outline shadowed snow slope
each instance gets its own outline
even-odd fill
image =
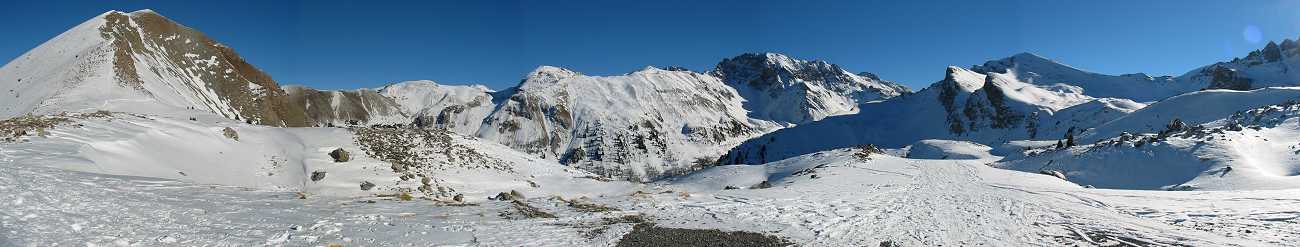
[[[918,159],[952,159],[996,161],[1002,158],[990,154],[991,148],[981,144],[963,141],[939,140],[922,140],[908,146],[907,158]]]

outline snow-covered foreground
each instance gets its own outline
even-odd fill
[[[29,163],[11,153],[0,160],[0,245],[29,246],[68,245],[275,245],[418,246],[441,245],[488,246],[612,246],[637,223],[647,221],[664,227],[747,231],[772,235],[808,246],[876,245],[887,240],[907,246],[962,245],[1099,245],[1119,243],[1212,246],[1294,245],[1300,238],[1300,191],[1135,191],[1088,189],[1048,176],[992,168],[977,160],[919,160],[877,154],[861,157],[858,149],[841,149],[800,156],[763,165],[717,167],[673,180],[644,185],[576,178],[539,181],[540,188],[524,189],[525,203],[486,200],[478,193],[466,198],[467,204],[454,204],[418,199],[407,201],[369,195],[308,196],[305,200],[292,191],[204,184],[163,179],[78,172]],[[761,189],[764,180],[772,187]]]

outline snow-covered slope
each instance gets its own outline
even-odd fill
[[[0,131],[8,138],[0,139],[0,166],[50,167],[84,172],[169,179],[192,183],[234,186],[270,191],[299,192],[307,195],[342,198],[407,193],[436,200],[449,200],[459,193],[468,201],[480,201],[499,192],[517,190],[532,194],[558,189],[594,192],[626,186],[622,183],[603,183],[599,186],[586,187],[599,181],[580,178],[594,175],[511,149],[502,145],[480,141],[437,129],[373,128],[281,128],[252,125],[223,118],[204,112],[193,111],[186,113],[151,115],[105,112],[90,114],[22,117],[0,122]],[[337,148],[349,152],[350,159],[339,163],[329,155]],[[361,189],[363,183],[372,183],[374,188]],[[22,130],[23,134],[14,136],[10,130]],[[194,116],[194,121],[183,116]]]
[[[1074,91],[1078,93],[1100,98],[1120,98],[1143,102],[1157,101],[1172,96],[1205,88],[1203,84],[1187,83],[1168,76],[1154,77],[1139,73],[1115,76],[1095,73],[1082,70],[1030,53],[1020,53],[1007,58],[987,62],[982,65],[973,66],[972,70],[980,72],[1013,73],[1024,82],[1057,91]]]
[[[1297,213],[1272,203],[1282,194],[1295,191],[1172,192],[1164,191],[1126,191],[1087,189],[1051,176],[996,169],[979,160],[924,160],[906,159],[879,154],[862,157],[860,149],[839,149],[803,155],[762,165],[734,165],[714,167],[692,175],[665,182],[666,189],[691,192],[691,197],[672,203],[644,203],[638,208],[660,218],[660,224],[693,228],[719,228],[771,233],[790,237],[800,244],[819,246],[888,246],[884,242],[905,246],[950,246],[973,245],[1004,246],[1125,246],[1124,242],[1139,246],[1182,245],[1293,245]],[[739,189],[719,190],[727,185]],[[1276,201],[1282,204],[1296,204],[1292,201]],[[662,200],[674,195],[654,196]],[[771,188],[759,187],[765,181]]]
[[[710,73],[720,78],[737,91],[746,100],[744,105],[751,117],[784,123],[799,124],[820,120],[829,116],[856,113],[859,105],[870,101],[890,98],[909,93],[911,90],[899,84],[882,80],[871,73],[853,74],[836,65],[821,61],[806,61],[794,59],[781,54],[771,53],[755,54],[751,53],[725,59]]]
[[[737,93],[717,78],[705,74],[678,70],[672,71],[650,67],[622,76],[586,76],[563,68],[542,66],[531,73],[484,121],[477,135],[547,159],[553,159],[610,177],[637,180],[651,179],[670,174],[679,174],[709,164],[734,143],[777,127],[774,123],[748,118]]]
[[[366,89],[360,89],[345,91],[321,91],[301,86],[292,85],[283,87],[290,104],[301,106],[304,110],[309,125],[318,127],[322,126],[387,125],[403,125],[411,123],[411,119],[403,110],[402,106],[390,98],[380,94],[374,90]]]
[[[1300,238],[1297,190],[1265,191],[1129,191],[1084,188],[1053,177],[991,168],[980,161],[914,160],[875,154],[863,158],[854,148],[815,153],[764,165],[713,167],[687,177],[645,185],[556,176],[525,177],[537,183],[517,182],[482,190],[517,189],[528,197],[514,201],[490,201],[460,188],[469,204],[419,200],[405,201],[392,197],[337,198],[310,194],[305,199],[294,193],[131,176],[115,176],[54,169],[23,162],[32,155],[0,156],[0,188],[13,193],[0,193],[0,245],[28,246],[67,245],[271,245],[304,246],[352,245],[525,246],[613,246],[625,241],[645,222],[678,231],[656,233],[665,238],[721,241],[717,235],[698,235],[702,230],[740,231],[769,235],[805,246],[943,246],[964,245],[1011,246],[1035,245],[1064,246],[1186,245],[1197,246],[1287,246]],[[463,189],[503,181],[473,177]],[[367,164],[322,164],[325,169],[354,169]],[[347,178],[339,171],[331,171],[322,182]],[[351,175],[389,172],[381,169]],[[532,165],[515,166],[521,172]],[[770,188],[758,188],[766,180]]]
[[[1300,88],[1293,87],[1283,88],[1263,88],[1250,91],[1218,90],[1211,90],[1199,91],[1173,97],[1153,104],[1100,125],[1079,135],[1082,142],[1091,142],[1101,139],[1116,137],[1123,132],[1142,133],[1164,130],[1166,124],[1174,119],[1178,119],[1189,124],[1201,124],[1227,117],[1236,112],[1264,106],[1283,103],[1292,100],[1300,99]]]
[[[108,110],[145,113],[185,109],[197,109],[213,112],[232,119],[276,126],[305,126],[302,110],[286,103],[284,93],[270,77],[247,63],[231,49],[214,41],[198,31],[178,24],[152,11],[142,10],[130,13],[110,11],[86,21],[26,53],[0,68],[0,118],[9,118],[30,113],[45,114],[72,111]]]
[[[1293,98],[1282,104],[1264,106],[1234,113],[1229,116],[1210,121],[1168,121],[1160,126],[1158,131],[1122,133],[1114,137],[1067,149],[1041,149],[1025,158],[1006,161],[998,164],[1006,168],[1035,172],[1039,170],[1060,170],[1073,181],[1105,188],[1191,190],[1243,190],[1300,188],[1300,133],[1300,107]]]

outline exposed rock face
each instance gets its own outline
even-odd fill
[[[733,87],[746,99],[745,108],[750,111],[750,116],[755,118],[795,124],[816,121],[829,116],[853,113],[857,111],[858,105],[869,101],[895,97],[911,91],[899,84],[882,80],[873,74],[855,75],[833,64],[821,61],[804,61],[773,53],[764,54],[746,54],[723,60],[711,74],[720,78]]]
[[[1221,89],[1244,90],[1251,90],[1251,79],[1242,77],[1236,70],[1220,63],[1219,65],[1211,66],[1202,70],[1202,73],[1209,75],[1211,77],[1210,84],[1206,89]]]
[[[321,91],[300,86],[286,86],[283,90],[287,93],[289,102],[303,107],[309,126],[349,126],[382,124],[389,125],[410,123],[410,119],[402,110],[401,106],[391,98],[384,96],[373,90],[361,89],[346,91]]]
[[[232,119],[274,126],[305,126],[305,120],[301,109],[287,103],[285,94],[269,76],[245,62],[238,54],[195,30],[178,24],[152,11],[143,10],[130,13],[111,11],[87,21],[36,48],[0,69],[0,88],[14,95],[13,100],[5,99],[0,110],[0,117],[9,117],[29,113],[46,113],[87,109],[100,109],[131,112],[147,111],[164,107],[210,111]],[[140,104],[156,104],[141,108]]]

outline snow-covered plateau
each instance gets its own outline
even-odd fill
[[[222,44],[152,11],[111,12],[91,18],[0,68],[0,246],[1300,246],[1300,77],[1288,72],[1300,62],[1300,47],[1288,39],[1240,58],[1197,68],[1181,76],[1108,75],[1084,71],[1028,52],[970,67],[947,67],[944,79],[916,91],[866,72],[853,73],[826,61],[802,60],[775,53],[749,53],[721,60],[712,71],[649,67],[619,75],[587,75],[561,67],[539,66],[513,87],[498,90],[415,79],[374,88],[335,91],[280,85]]]

